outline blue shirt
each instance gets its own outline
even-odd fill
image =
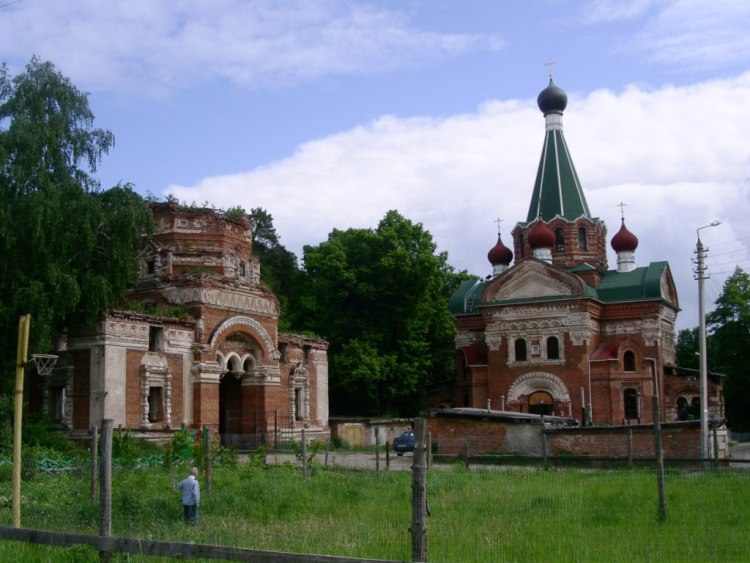
[[[176,485],[177,488],[182,490],[182,505],[198,505],[200,500],[200,488],[198,480],[192,475],[190,475]]]

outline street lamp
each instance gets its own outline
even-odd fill
[[[706,329],[704,295],[704,282],[706,278],[704,260],[706,249],[705,250],[700,238],[700,230],[719,225],[720,221],[714,220],[710,224],[697,228],[697,244],[696,248],[697,260],[697,266],[696,271],[699,289],[699,344],[700,366],[700,406],[701,410],[700,425],[700,451],[702,459],[706,459],[708,455],[708,416],[709,412],[708,405],[707,365],[706,344]]]

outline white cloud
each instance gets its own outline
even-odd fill
[[[238,0],[173,2],[169,0],[138,0],[104,3],[97,0],[42,1],[20,2],[4,8],[0,20],[0,50],[17,62],[24,63],[34,54],[53,61],[83,89],[164,92],[217,78],[245,87],[254,87],[270,82],[298,81],[332,74],[377,72],[457,55],[476,48],[495,49],[500,45],[496,39],[468,34],[450,34],[427,31],[414,27],[405,13],[382,8],[375,3],[350,3],[343,0],[298,0],[280,3],[269,0],[242,1]]]
[[[652,0],[594,0],[582,6],[586,21],[593,24],[605,22],[609,22],[634,19],[642,15],[649,7],[652,3]]]
[[[397,119],[388,115],[364,126],[303,144],[292,157],[241,174],[207,178],[193,186],[170,186],[166,191],[185,201],[209,201],[218,206],[264,207],[272,214],[283,244],[300,256],[303,244],[319,244],[333,228],[374,227],[388,209],[397,209],[407,217],[425,225],[454,266],[483,276],[491,271],[485,255],[495,241],[495,218],[502,218],[504,238],[508,244],[514,223],[525,219],[543,137],[544,121],[533,101],[488,102],[474,113],[440,119],[428,118]],[[711,81],[687,87],[645,91],[632,87],[620,93],[597,91],[582,99],[572,99],[565,116],[565,133],[593,214],[605,220],[612,236],[619,227],[619,201],[625,201],[628,227],[640,238],[637,262],[670,260],[684,309],[682,324],[692,326],[696,317],[692,275],[695,229],[718,218],[725,223],[709,235],[715,240],[731,241],[750,236],[746,218],[750,210],[747,187],[749,150],[747,146],[744,115],[750,104],[750,73],[731,80]],[[611,268],[616,264],[614,255],[609,256]]]
[[[750,39],[747,31],[750,26],[750,4],[745,0],[725,0],[718,2],[711,0],[675,0],[656,4],[659,8],[656,15],[647,19],[644,28],[628,42],[628,47],[656,62],[682,67],[686,70],[708,68],[718,68],[747,61]]]

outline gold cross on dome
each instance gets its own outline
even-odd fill
[[[502,221],[502,219],[498,218],[493,221],[497,223],[498,236],[499,234],[500,236],[500,224]]]
[[[621,208],[621,219],[625,220],[624,219],[624,208],[627,204],[620,202],[620,203],[616,205]]]

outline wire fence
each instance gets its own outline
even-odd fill
[[[750,534],[750,470],[743,465],[703,463],[668,464],[665,471],[666,520],[659,519],[656,467],[647,460],[632,465],[626,460],[588,460],[515,458],[459,457],[433,457],[426,471],[426,553],[423,560],[447,562],[546,560],[572,561],[749,561],[745,540]],[[111,535],[148,541],[179,542],[254,549],[269,552],[406,561],[412,560],[414,454],[396,456],[385,448],[354,452],[311,447],[307,449],[258,451],[212,468],[210,491],[201,472],[202,497],[197,528],[183,522],[180,494],[173,486],[186,476],[193,461],[169,465],[157,462],[113,465]],[[90,459],[81,459],[52,475],[38,471],[22,484],[22,527],[98,535],[101,504],[90,497]],[[1,542],[0,560],[79,561],[97,558],[93,547],[48,548],[12,542]],[[11,525],[10,481],[0,479],[0,525]],[[148,556],[145,546],[140,561],[171,560]]]

